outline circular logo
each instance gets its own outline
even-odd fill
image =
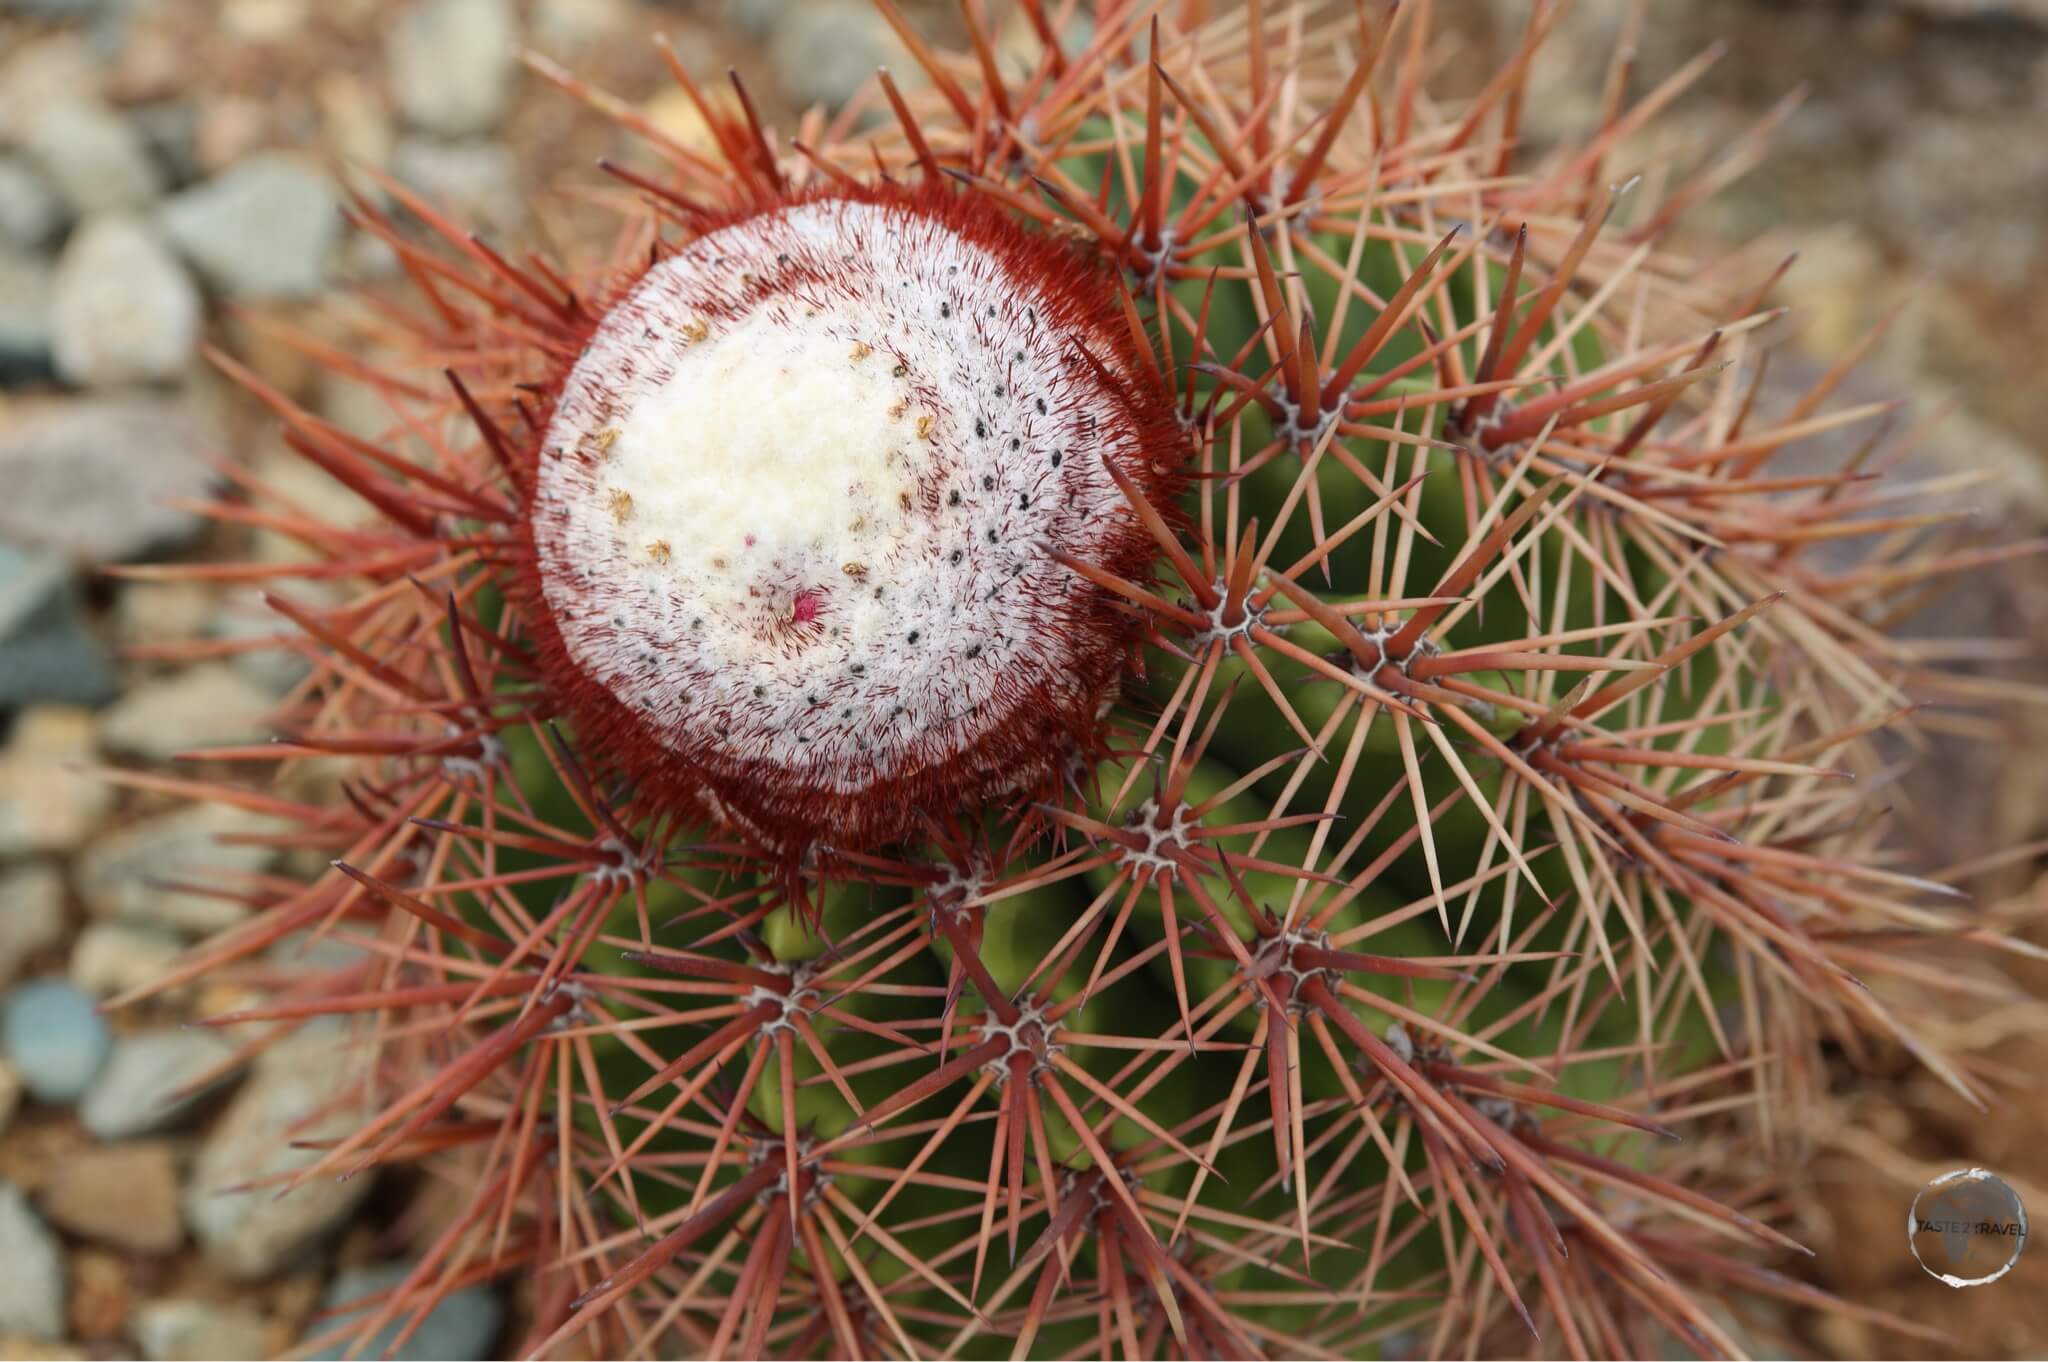
[[[1908,1218],[1909,1245],[1916,1259],[1930,1275],[1956,1288],[1984,1285],[2001,1279],[2018,1261],[2027,1237],[2027,1219],[2020,1199],[2009,1185],[1987,1169],[1973,1168],[1949,1172],[1929,1182],[1915,1198]]]

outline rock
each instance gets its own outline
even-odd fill
[[[117,1039],[110,1059],[80,1105],[79,1114],[86,1129],[96,1137],[107,1141],[172,1129],[197,1108],[202,1098],[232,1077],[227,1073],[206,1088],[180,1096],[180,1092],[233,1055],[233,1047],[210,1031],[164,1029]]]
[[[453,141],[413,134],[399,140],[392,157],[392,170],[399,180],[425,197],[432,205],[467,226],[486,234],[506,232],[522,223],[526,209],[518,160],[508,147],[497,142]]]
[[[21,401],[0,415],[0,535],[18,543],[92,563],[120,561],[189,540],[203,525],[198,514],[168,504],[175,498],[204,498],[217,480],[205,457],[213,448],[214,434],[189,403],[166,397],[127,395],[56,401]]]
[[[70,1103],[82,1096],[103,1067],[111,1047],[111,1034],[106,1022],[95,1009],[92,999],[66,981],[54,979],[39,979],[15,985],[0,1006],[0,1025],[6,1058],[32,1096],[45,1103]]]
[[[200,1300],[166,1299],[146,1303],[135,1312],[132,1323],[133,1336],[143,1356],[153,1362],[204,1362],[208,1359],[260,1358],[271,1354],[264,1317],[245,1307]]]
[[[265,718],[274,701],[270,693],[225,662],[195,666],[134,688],[102,715],[101,736],[107,750],[163,763],[181,752],[262,739]]]
[[[340,1224],[368,1192],[374,1179],[369,1173],[342,1182],[330,1177],[313,1178],[280,1196],[274,1187],[239,1192],[230,1189],[304,1168],[321,1156],[299,1143],[335,1138],[356,1129],[362,1114],[350,1110],[330,1111],[301,1128],[298,1123],[332,1103],[351,1080],[359,1055],[341,1046],[339,1027],[311,1025],[266,1053],[200,1147],[184,1200],[186,1220],[211,1263],[229,1276],[245,1281],[273,1274]]]
[[[80,216],[98,212],[142,207],[163,192],[163,180],[138,131],[107,106],[73,98],[50,104],[29,117],[23,146],[72,211]]]
[[[446,136],[459,137],[487,132],[502,118],[510,102],[517,73],[518,34],[516,17],[508,0],[415,0],[388,33],[386,60],[393,99],[402,117],[414,127]]]
[[[725,0],[723,10],[726,21],[752,41],[760,43],[768,40],[790,11],[801,0]]]
[[[0,12],[12,10],[29,16],[75,22],[103,13],[109,7],[109,0],[0,0]]]
[[[877,66],[904,67],[904,51],[886,21],[864,0],[809,0],[792,8],[777,26],[768,51],[779,83],[797,105],[820,104],[834,108],[844,104],[874,73]]]
[[[201,162],[199,144],[201,120],[199,108],[190,100],[183,98],[160,98],[127,107],[126,113],[159,164],[165,167],[173,188],[188,185],[203,176],[205,169]]]
[[[54,1339],[62,1337],[65,1314],[65,1280],[58,1241],[42,1223],[17,1187],[0,1181],[0,1262],[7,1266],[0,1274],[0,1334],[24,1334],[34,1338]]]
[[[290,826],[282,820],[224,805],[196,804],[124,827],[91,845],[76,863],[77,888],[88,909],[97,917],[154,925],[186,935],[205,936],[236,925],[248,915],[245,905],[207,895],[160,887],[162,881],[233,884],[236,877],[266,870],[278,856],[277,848],[234,839],[279,832]]]
[[[0,1133],[4,1133],[19,1105],[23,1092],[22,1081],[9,1064],[0,1059]]]
[[[0,153],[0,241],[29,251],[42,246],[64,225],[67,216],[63,202],[45,178],[26,157],[10,153]]]
[[[56,702],[99,704],[112,697],[118,686],[111,666],[85,619],[77,586],[67,565],[50,554],[24,551],[0,539],[0,708]],[[0,766],[0,850],[6,847],[9,800],[29,795]]]
[[[220,12],[220,27],[238,41],[265,44],[279,43],[296,35],[303,29],[309,10],[308,0],[227,0]]]
[[[22,1334],[0,1333],[0,1362],[91,1362],[92,1354],[70,1344],[39,1340]]]
[[[628,33],[638,17],[632,0],[537,0],[532,13],[532,43],[541,50],[559,56],[576,54]]]
[[[19,253],[0,242],[0,388],[43,381],[52,376],[52,311],[53,279],[51,268],[40,259]],[[0,208],[4,208],[5,184],[0,182]]]
[[[18,148],[25,141],[30,125],[54,104],[97,95],[102,77],[102,63],[84,34],[72,29],[30,38],[10,33],[10,46],[0,50],[0,143]]]
[[[104,1246],[84,1244],[74,1247],[67,1256],[70,1296],[67,1314],[67,1340],[90,1347],[123,1346],[126,1342],[128,1318],[134,1302],[134,1255],[131,1251]]]
[[[113,804],[114,790],[108,783],[75,768],[95,757],[95,728],[92,715],[83,709],[56,705],[38,705],[19,713],[11,741],[0,755],[0,856],[69,851],[86,842]],[[15,647],[10,641],[0,657]]]
[[[57,944],[65,928],[63,875],[53,866],[33,864],[0,873],[0,986],[9,982],[30,957]]]
[[[170,1143],[158,1139],[79,1150],[56,1162],[53,1173],[40,1198],[42,1210],[51,1222],[76,1235],[137,1253],[164,1254],[176,1249],[183,1239],[176,1162]]]
[[[115,628],[118,641],[125,647],[194,639],[203,635],[219,607],[220,595],[214,588],[202,583],[175,581],[135,581],[122,584],[115,603]]]
[[[364,79],[351,72],[336,72],[322,78],[314,92],[320,110],[325,141],[334,154],[348,164],[377,167],[388,165],[396,133],[386,104]]]
[[[177,938],[160,930],[117,923],[93,923],[81,933],[72,948],[67,975],[76,987],[100,1001],[157,981],[185,949]]]
[[[2041,263],[2045,243],[2038,225],[2048,203],[2048,146],[2002,117],[1990,120],[1927,111],[1904,123],[1885,155],[1876,159],[1866,185],[1876,217],[1890,233],[1909,242],[1917,259],[1934,268],[2006,289],[2022,287]]]
[[[224,640],[267,640],[298,636],[297,626],[274,611],[255,588],[228,592],[208,630],[213,637]],[[236,653],[229,661],[241,674],[280,697],[309,673],[311,666],[304,655],[282,645],[268,642],[263,646]],[[322,582],[304,582],[278,588],[296,603],[319,605],[330,603]]]
[[[441,1301],[403,1344],[393,1349],[399,1335],[411,1321],[411,1311],[402,1311],[396,1319],[379,1330],[368,1344],[355,1350],[358,1356],[390,1357],[395,1362],[433,1362],[436,1358],[455,1362],[492,1357],[491,1346],[502,1324],[503,1308],[497,1297],[483,1286],[470,1286],[454,1292]],[[348,1268],[336,1275],[323,1300],[324,1309],[338,1312],[313,1324],[308,1337],[330,1333],[338,1324],[381,1308],[381,1303],[345,1312],[341,1308],[354,1301],[388,1291],[400,1285],[412,1269],[411,1264],[391,1263]],[[341,1359],[349,1350],[348,1344],[339,1344],[308,1355],[313,1359]]]
[[[185,371],[195,354],[202,312],[199,290],[174,255],[142,221],[126,213],[99,214],[83,223],[67,242],[57,266],[51,302],[52,351],[58,375],[81,386],[108,387],[175,379]]]
[[[317,295],[325,284],[332,255],[342,236],[341,198],[332,180],[302,159],[285,153],[265,152],[246,157],[216,177],[178,195],[163,206],[159,219],[168,236],[211,284],[235,298],[296,299]]]

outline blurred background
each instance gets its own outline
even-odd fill
[[[629,138],[519,65],[526,46],[557,59],[685,143],[712,143],[646,39],[664,31],[700,76],[738,70],[767,120],[787,135],[803,107],[842,105],[879,63],[915,78],[890,29],[859,0],[0,0],[0,1009],[0,1357],[243,1356],[291,1347],[321,1304],[376,1288],[392,1251],[369,1186],[316,1187],[288,1202],[207,1196],[205,1170],[280,1171],[297,1156],[277,1138],[277,1114],[304,1104],[308,1070],[288,1053],[166,1119],[156,1099],[226,1053],[183,1021],[237,1004],[232,983],[182,991],[101,1022],[89,1003],[150,979],[190,942],[240,919],[240,904],[176,890],[181,874],[286,870],[258,840],[266,819],[104,784],[83,768],[162,769],[177,751],[256,738],[261,715],[297,678],[289,657],[231,651],[277,624],[246,587],[109,577],[106,566],[164,559],[302,558],[288,534],[208,527],[191,505],[243,473],[285,490],[313,516],[355,517],[356,500],[280,448],[266,419],[198,357],[212,343],[347,429],[381,435],[389,412],[274,337],[281,325],[374,361],[374,317],[356,295],[394,272],[390,251],[341,221],[346,164],[377,169],[509,245],[573,243],[598,157],[636,157]],[[1903,396],[1927,426],[1907,457],[1921,471],[1996,468],[2004,481],[1975,508],[1987,542],[2048,533],[2048,51],[2048,0],[1650,0],[1630,84],[1638,95],[1716,42],[1723,57],[1618,163],[1710,160],[1802,89],[1761,163],[1681,221],[1693,245],[1762,237],[1799,260],[1775,294],[1787,306],[1771,381],[1793,394],[1902,305],[1838,403]],[[1913,1191],[1936,1172],[1982,1162],[2048,1214],[2048,1083],[2022,1080],[2008,1104],[1979,1115],[1906,1066],[1856,1079],[1800,1133],[1814,1157],[1796,1228],[1817,1258],[1787,1267],[1848,1298],[1937,1326],[1963,1357],[2048,1353],[2048,1249],[1995,1287],[1955,1292],[1919,1272],[1900,1230]],[[1901,832],[1919,866],[1956,864],[2048,833],[2048,729],[2038,713],[1998,706],[2001,684],[2048,678],[2048,570],[2028,560],[1977,576],[1915,632],[2013,639],[1977,663],[1997,726],[1934,737],[1900,792]],[[1600,79],[1634,7],[1620,0],[1578,0],[1540,64],[1524,130],[1535,147],[1581,135],[1597,116]],[[1527,7],[1504,0],[1437,0],[1441,26],[1464,34],[1441,58],[1441,90],[1482,82],[1518,38]],[[484,1356],[505,1304],[481,1287],[454,1297],[400,1356]],[[1819,1355],[1915,1356],[1926,1348],[1850,1320],[1793,1310],[1784,1322]],[[2007,1025],[1996,1007],[1969,1012],[1981,1061],[2022,1079],[2048,1075],[2048,1045]],[[2015,917],[2048,904],[2039,847],[1988,878],[1990,910]],[[911,19],[942,41],[962,31],[952,3],[904,0]],[[1030,31],[1004,0],[987,3],[1027,52]]]

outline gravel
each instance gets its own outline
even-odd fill
[[[64,1328],[66,1295],[63,1262],[57,1240],[38,1217],[18,1188],[0,1181],[0,1264],[7,1265],[0,1272],[0,1334],[19,1334],[42,1339],[60,1339]]]
[[[245,905],[205,895],[160,887],[162,881],[232,884],[238,876],[265,871],[278,857],[276,848],[235,839],[280,831],[287,825],[280,820],[221,804],[195,804],[124,827],[91,845],[77,862],[76,886],[89,911],[97,917],[153,926],[187,936],[206,936],[243,922],[249,911]]]
[[[210,284],[236,299],[304,299],[319,293],[327,282],[331,259],[343,233],[340,193],[332,180],[302,158],[283,153],[265,152],[246,157],[219,175],[172,198],[160,210],[160,222],[170,239]]]
[[[59,943],[65,928],[63,877],[55,866],[32,864],[0,872],[0,986],[10,982],[28,958]]]
[[[490,1349],[503,1321],[503,1308],[497,1297],[484,1287],[472,1286],[453,1292],[434,1307],[406,1341],[392,1350],[399,1334],[411,1321],[411,1312],[404,1312],[377,1332],[368,1344],[355,1350],[356,1356],[389,1357],[395,1362],[461,1362],[493,1356]],[[335,1310],[361,1298],[389,1291],[401,1284],[412,1269],[411,1263],[385,1263],[349,1268],[336,1275],[324,1298],[323,1309]],[[309,1332],[309,1339],[331,1331],[338,1323],[382,1308],[380,1303],[318,1321]],[[348,1345],[340,1344],[309,1354],[312,1359],[341,1359],[349,1350]]]
[[[85,387],[110,387],[178,379],[189,366],[196,352],[203,307],[198,288],[175,256],[142,220],[124,212],[89,217],[69,238],[57,266],[51,302],[52,355],[59,376]]]
[[[67,216],[65,205],[49,182],[26,156],[0,152],[0,241],[24,249],[36,249],[49,241],[65,223]]]
[[[92,761],[96,753],[94,717],[84,709],[62,705],[38,705],[18,711],[11,740],[0,756],[0,857],[69,851],[87,842],[112,805],[114,790],[105,780],[77,768]],[[16,644],[0,647],[0,659],[9,658]]]
[[[143,1356],[153,1362],[204,1362],[208,1359],[256,1358],[269,1355],[268,1333],[262,1316],[245,1307],[195,1299],[165,1299],[146,1303],[136,1308],[131,1323],[132,1334]]]
[[[860,0],[808,0],[791,8],[776,26],[768,51],[780,85],[799,104],[817,103],[834,108],[844,104],[881,65],[902,66],[900,45],[887,23],[871,5]]]
[[[0,709],[53,702],[91,705],[104,702],[116,692],[116,678],[99,644],[86,622],[79,593],[68,566],[51,554],[28,551],[0,540]],[[33,793],[0,764],[0,853],[16,840],[9,835],[10,801],[29,798]]]
[[[344,1220],[370,1190],[375,1175],[367,1173],[343,1182],[331,1177],[314,1178],[281,1195],[274,1187],[238,1192],[230,1189],[304,1168],[321,1157],[302,1143],[334,1138],[353,1129],[361,1115],[345,1107],[303,1125],[299,1123],[330,1104],[351,1080],[351,1053],[338,1048],[339,1028],[314,1024],[267,1052],[200,1146],[185,1196],[185,1219],[212,1264],[240,1281],[265,1277],[288,1266]]]
[[[228,663],[211,663],[189,668],[135,687],[102,716],[101,737],[109,751],[162,763],[182,752],[261,739],[262,719],[274,703],[271,693]]]
[[[23,1087],[21,1079],[4,1059],[0,1059],[0,1133],[4,1133],[18,1107],[23,1094]]]
[[[154,982],[164,975],[185,949],[180,939],[156,928],[104,922],[87,925],[73,945],[66,973],[75,987],[101,1001]]]
[[[198,514],[168,504],[175,498],[204,498],[217,479],[206,458],[218,448],[213,433],[191,404],[171,396],[112,395],[66,400],[25,400],[0,408],[0,531],[0,537],[87,563],[116,562],[190,541],[202,527]]]
[[[0,243],[0,389],[46,381],[52,374],[52,320],[53,270],[45,261]],[[0,205],[4,205],[6,186],[0,183]]]
[[[89,996],[63,980],[39,979],[16,985],[6,996],[0,1012],[5,1057],[32,1096],[45,1103],[72,1103],[85,1093],[105,1063],[111,1047],[111,1032]]]
[[[513,152],[502,143],[472,140],[456,141],[416,134],[401,138],[393,152],[392,171],[403,184],[423,195],[435,208],[483,234],[504,233],[522,224],[527,210],[519,161]]]
[[[203,1097],[231,1079],[225,1074],[206,1089],[180,1096],[180,1092],[232,1055],[232,1046],[210,1031],[163,1029],[117,1039],[109,1061],[79,1106],[81,1121],[90,1134],[105,1141],[175,1129],[199,1107]]]
[[[386,47],[387,73],[394,102],[405,121],[422,130],[453,138],[489,132],[506,113],[516,84],[519,35],[516,17],[508,0],[416,0],[390,30]]]
[[[159,1139],[75,1150],[56,1163],[39,1199],[44,1215],[56,1226],[78,1236],[130,1252],[158,1255],[174,1251],[183,1240],[176,1161],[171,1144]]]
[[[163,193],[163,179],[138,130],[114,111],[98,103],[73,99],[45,106],[29,117],[24,133],[24,149],[72,211],[81,216],[104,211],[142,207]]]

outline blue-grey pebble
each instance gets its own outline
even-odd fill
[[[194,1111],[202,1097],[233,1076],[224,1073],[204,1090],[182,1092],[232,1055],[232,1047],[209,1031],[161,1030],[125,1037],[115,1044],[112,1056],[80,1104],[80,1119],[90,1133],[103,1140],[123,1139],[173,1128]]]
[[[491,1349],[503,1321],[503,1305],[489,1289],[474,1285],[452,1293],[436,1307],[403,1345],[391,1352],[392,1344],[410,1318],[405,1315],[382,1329],[369,1344],[356,1350],[357,1357],[387,1357],[396,1362],[475,1362],[493,1356]],[[331,1282],[323,1303],[327,1311],[399,1285],[413,1268],[409,1263],[386,1263],[345,1269]],[[312,1335],[328,1332],[339,1322],[367,1312],[353,1311],[323,1319],[313,1326]],[[340,1359],[349,1348],[344,1344],[309,1355],[316,1360]]]
[[[107,1060],[112,1044],[111,1032],[90,997],[65,980],[39,979],[20,984],[7,994],[0,1022],[6,1057],[34,1098],[47,1103],[73,1103],[86,1092]]]

